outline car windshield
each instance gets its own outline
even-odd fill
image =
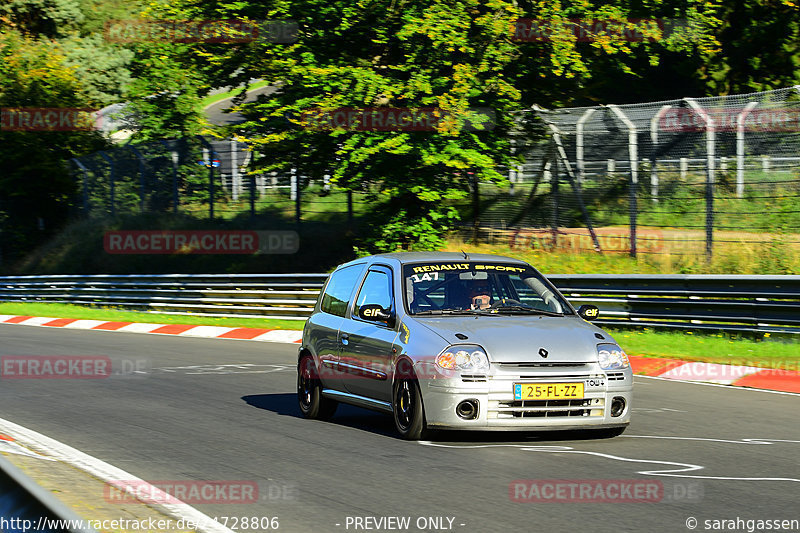
[[[474,313],[513,314],[540,314],[553,315],[572,314],[572,310],[552,285],[531,267],[521,264],[514,264],[464,261],[466,262],[435,262],[404,265],[403,279],[407,312],[414,315]]]

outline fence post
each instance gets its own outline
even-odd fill
[[[299,227],[301,220],[301,204],[300,179],[296,168],[291,168],[291,198],[295,203],[295,222]]]
[[[637,253],[637,240],[636,236],[638,207],[637,206],[638,178],[638,133],[635,125],[623,112],[618,106],[613,104],[607,106],[625,125],[628,130],[628,141],[630,173],[629,198],[630,251],[631,257],[636,257]]]
[[[142,214],[145,210],[145,198],[146,194],[145,189],[145,160],[143,154],[135,147],[131,145],[128,145],[128,148],[134,153],[137,158],[139,164],[140,184],[140,211]]]
[[[586,110],[576,123],[576,133],[575,137],[576,147],[576,152],[577,180],[579,184],[583,184],[585,177],[584,144],[584,127],[586,123],[596,111],[595,107]]]
[[[219,156],[210,143],[205,138],[198,134],[196,138],[200,141],[204,148],[204,160],[206,161],[209,169],[209,181],[208,185],[209,195],[209,219],[213,220],[215,215],[214,209],[215,197],[214,170],[214,161],[219,160]],[[205,156],[206,151],[209,156]]]
[[[473,237],[472,235],[473,244],[478,244],[479,240],[480,214],[480,196],[478,176],[476,172],[468,172],[472,187],[473,226]]]
[[[232,196],[232,201],[238,201],[241,188],[241,178],[238,165],[238,144],[235,138],[230,139],[231,174]]]
[[[162,140],[160,141],[170,153],[172,162],[173,188],[173,209],[174,213],[178,214],[179,202],[178,172],[179,154],[177,149],[173,150],[171,149],[167,140]]]
[[[651,200],[658,204],[659,188],[659,181],[657,168],[657,152],[658,140],[659,122],[672,106],[668,104],[661,107],[659,111],[655,114],[651,120],[650,126],[651,144],[650,170],[651,192]]]
[[[562,132],[555,124],[549,121],[543,116],[545,110],[535,105],[531,107],[533,108],[547,124],[551,131],[552,147],[553,156],[557,162],[560,159],[564,166],[567,178],[573,189],[574,194],[585,220],[594,245],[595,251],[602,252],[597,236],[592,224],[587,210],[583,201],[581,187],[577,181],[573,172],[565,149],[561,139]],[[554,215],[556,236],[557,238],[558,184],[559,179],[558,170],[556,167],[555,181],[550,183],[555,185],[554,195],[555,203]]]
[[[517,180],[517,170],[516,166],[509,165],[507,169],[510,188],[509,189],[509,194],[514,197],[515,194],[515,187]],[[509,155],[512,156],[514,155],[516,142],[515,140],[510,140],[510,146]]]
[[[711,260],[713,252],[713,233],[714,215],[713,211],[714,197],[715,171],[715,122],[711,116],[692,98],[684,98],[688,104],[698,115],[702,119],[706,126],[706,170],[706,253],[707,261]]]
[[[109,182],[110,190],[109,188],[110,204],[110,213],[112,217],[115,217],[115,166],[113,161],[104,150],[97,153],[108,163],[109,167]]]
[[[352,190],[348,189],[347,194],[347,208],[348,224],[352,224],[353,220],[353,201]]]
[[[553,249],[556,249],[558,238],[558,222],[559,200],[559,166],[558,155],[556,154],[556,150],[553,150],[553,155],[554,159],[552,167],[551,192],[552,206],[552,218],[551,222],[552,244]]]
[[[750,101],[745,107],[737,116],[737,141],[736,145],[737,163],[737,178],[736,193],[738,198],[742,198],[744,191],[744,165],[745,143],[745,121],[748,115],[751,113],[752,109],[759,104],[755,101]]]
[[[85,216],[88,216],[89,210],[88,180],[88,170],[84,164],[80,160],[76,158],[72,158],[71,161],[73,161],[82,173],[82,205],[83,211]]]

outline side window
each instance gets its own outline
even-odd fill
[[[323,312],[343,317],[345,316],[347,308],[350,302],[349,298],[363,270],[364,265],[353,265],[341,269],[333,273],[326,287],[321,301],[320,308]]]
[[[379,305],[383,308],[388,310],[392,309],[392,301],[391,280],[389,275],[383,271],[370,271],[367,275],[356,300],[358,308],[364,305],[372,304]]]

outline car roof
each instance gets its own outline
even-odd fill
[[[335,270],[354,265],[361,264],[372,263],[382,260],[401,265],[413,263],[444,261],[455,261],[462,262],[466,261],[493,262],[498,262],[511,263],[529,266],[525,261],[505,256],[488,254],[467,254],[468,258],[466,260],[462,252],[391,252],[362,257],[350,261],[337,266]]]
[[[398,261],[402,264],[421,262],[438,261],[498,261],[515,263],[528,265],[522,260],[500,255],[467,253],[467,258],[462,252],[394,252],[379,254],[370,257],[375,259],[379,258],[392,259]]]

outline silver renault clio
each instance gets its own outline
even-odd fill
[[[358,259],[340,266],[329,276],[305,327],[299,352],[297,385],[299,405],[305,418],[329,419],[340,402],[391,413],[402,438],[423,439],[428,430],[443,429],[540,431],[584,429],[599,437],[619,436],[630,423],[633,375],[626,354],[608,333],[589,323],[599,315],[596,306],[583,306],[577,311],[541,273],[523,261],[501,256],[455,253],[408,253],[384,254]]]

